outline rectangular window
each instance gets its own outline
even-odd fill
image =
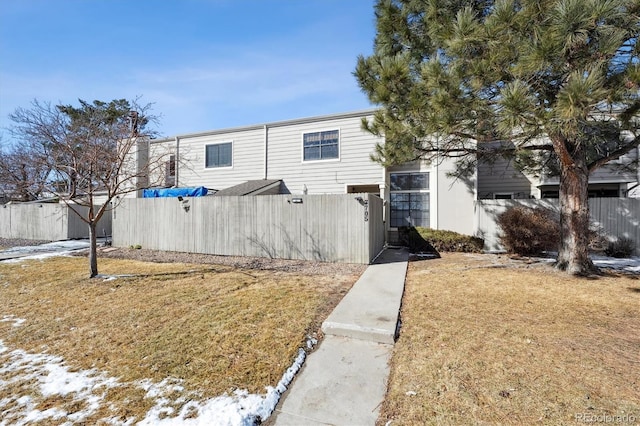
[[[333,159],[339,159],[339,130],[332,130],[330,131],[323,131],[303,134],[303,161],[311,161]]]
[[[175,155],[170,155],[169,161],[167,165],[167,175],[170,177],[175,177],[176,166],[176,162]]]
[[[514,198],[512,193],[494,193],[494,199],[512,199]]]
[[[224,143],[216,144],[206,145],[206,154],[205,165],[207,168],[228,167],[232,167],[232,142]]]
[[[171,186],[175,185],[176,167],[176,160],[175,155],[170,155],[169,160],[166,164],[165,182],[165,186]]]
[[[429,173],[392,173],[390,176],[390,227],[413,226],[430,227],[430,195],[428,191],[429,187]]]

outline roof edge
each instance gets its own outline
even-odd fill
[[[239,132],[244,131],[261,129],[266,126],[267,128],[309,123],[335,119],[362,117],[372,115],[379,108],[373,108],[369,109],[355,111],[315,116],[305,117],[294,119],[261,123],[257,124],[227,128],[217,129],[206,131],[181,134],[169,137],[154,139],[150,141],[152,143],[167,142],[175,140],[175,138],[189,138]]]

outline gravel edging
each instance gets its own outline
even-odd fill
[[[308,275],[327,275],[362,274],[368,265],[358,264],[335,263],[308,261],[304,260],[274,259],[257,257],[225,256],[194,253],[161,251],[157,250],[108,247],[99,247],[98,252],[98,258],[126,259],[150,262],[167,263],[215,264],[229,266],[242,269],[263,270],[300,273]],[[81,250],[73,253],[74,256],[88,256],[88,250]]]
[[[8,238],[0,238],[0,247],[9,248],[13,247],[28,246],[35,246],[43,244],[53,242],[49,240],[42,240],[20,239],[16,238],[12,239]]]

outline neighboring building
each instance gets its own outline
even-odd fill
[[[559,177],[535,176],[519,171],[510,160],[499,159],[492,164],[482,163],[478,165],[478,199],[530,199],[559,198]],[[589,198],[640,198],[640,169],[637,162],[640,157],[640,144],[625,154],[597,169],[589,176]],[[628,137],[633,138],[629,133]]]
[[[375,193],[384,200],[386,229],[392,233],[400,226],[411,225],[450,230],[466,234],[475,233],[475,200],[486,198],[537,198],[557,196],[558,179],[535,179],[518,172],[506,162],[495,164],[491,167],[480,165],[475,175],[463,180],[449,177],[455,167],[454,160],[445,158],[430,162],[419,162],[391,168],[385,168],[369,159],[377,144],[385,141],[361,129],[362,119],[372,119],[374,110],[298,119],[182,135],[141,144],[136,155],[138,163],[161,156],[166,158],[165,177],[153,177],[150,181],[164,181],[166,187],[206,186],[213,194],[226,195],[357,193]],[[590,188],[595,196],[628,196],[638,181],[637,173],[618,174],[604,168],[593,175]],[[638,156],[635,150],[617,161],[631,161]]]

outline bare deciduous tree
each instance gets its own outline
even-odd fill
[[[27,201],[38,199],[41,195],[45,188],[43,184],[50,171],[46,164],[33,162],[31,152],[28,148],[21,145],[4,145],[0,144],[0,194],[8,200]]]
[[[89,227],[90,245],[89,266],[91,278],[98,274],[97,257],[97,224],[104,214],[110,211],[122,196],[141,189],[141,185],[153,185],[149,177],[164,178],[165,159],[161,154],[151,159],[137,156],[139,151],[147,152],[146,146],[157,133],[149,126],[157,121],[157,117],[150,113],[151,104],[141,106],[135,101],[120,99],[108,102],[79,100],[80,106],[50,104],[33,101],[29,109],[18,108],[10,117],[14,124],[10,132],[17,140],[16,151],[25,153],[31,167],[45,172],[25,179],[24,186],[42,188],[39,193],[48,193],[57,197],[71,208]]]

